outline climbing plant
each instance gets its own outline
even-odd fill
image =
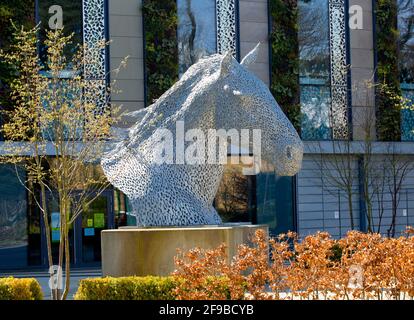
[[[398,40],[397,17],[397,4],[396,0],[376,0],[375,5],[376,30],[377,68],[377,78],[378,82],[376,87],[377,109],[377,134],[379,139],[385,141],[398,141],[401,137],[401,131],[400,127],[401,121],[401,94],[398,65]]]
[[[300,90],[299,83],[299,75],[298,71],[299,61],[298,32],[298,13],[297,0],[270,0],[271,31],[270,34],[271,58],[271,81],[270,90],[282,108],[297,130],[300,131],[300,99],[299,94]]]
[[[1,0],[0,5],[0,48],[5,51],[8,51],[13,40],[13,35],[15,28],[19,28],[22,26],[29,28],[34,27],[35,15],[34,0]],[[2,109],[11,107],[12,103],[10,95],[10,84],[15,75],[15,71],[13,67],[0,60],[0,108]]]
[[[146,101],[148,105],[152,103],[157,99],[178,80],[178,57],[177,34],[177,25],[178,21],[176,0],[143,0],[143,5],[142,9],[144,22],[145,44],[145,62],[146,84]]]

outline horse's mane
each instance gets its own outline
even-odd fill
[[[224,55],[216,54],[205,58],[202,58],[188,69],[177,82],[152,104],[146,108],[147,112],[145,116],[131,128],[130,136],[133,141],[140,138],[142,134],[146,135],[155,130],[160,119],[176,121],[175,117],[183,107],[190,107],[197,95],[204,91],[203,89],[209,84],[209,80],[213,80],[213,74],[219,72],[221,63]]]
[[[202,58],[196,63],[189,67],[189,68],[175,84],[168,90],[153,104],[154,108],[157,108],[165,103],[168,98],[172,98],[178,95],[180,96],[187,97],[192,90],[188,90],[197,86],[200,81],[204,80],[218,70],[223,57],[222,55],[216,54],[209,57]]]

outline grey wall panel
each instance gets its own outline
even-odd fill
[[[115,89],[121,91],[112,95],[111,100],[115,105],[122,105],[122,111],[128,112],[137,110],[144,107],[144,82],[143,37],[142,14],[141,8],[142,4],[142,0],[109,0],[109,21],[110,49],[110,69],[113,70],[119,67],[121,61],[128,56],[127,67],[121,70],[118,75],[111,73],[111,80],[116,80]],[[122,126],[128,126],[134,123],[124,118]]]
[[[252,66],[251,70],[262,80],[269,86],[269,65],[268,22],[267,0],[239,0],[239,22],[240,32],[239,36],[240,46],[240,57],[243,58],[259,41],[261,44],[259,58],[256,63]]]
[[[326,169],[322,172],[322,161],[320,155],[305,155],[301,170],[298,175],[298,193],[297,197],[298,209],[298,229],[300,236],[309,234],[311,230],[328,231],[333,232],[332,235],[337,236],[345,234],[346,230],[350,229],[351,225],[349,217],[348,200],[342,190],[338,197],[338,188],[333,183],[332,177],[340,176],[332,169],[327,174]],[[359,228],[359,206],[358,169],[357,160],[353,158],[351,165],[354,182],[353,185],[353,197],[352,206],[354,218],[354,225]],[[331,164],[338,163],[342,160],[333,160],[332,156],[324,156],[323,157],[324,168],[336,168]],[[335,218],[335,211],[340,211],[339,215],[340,219]]]

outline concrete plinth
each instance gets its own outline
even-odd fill
[[[268,235],[268,227],[264,225],[236,224],[224,224],[219,226],[170,227],[145,228],[129,227],[112,230],[106,230],[102,231],[101,243],[102,247],[102,270],[103,276],[130,276],[134,275],[139,276],[151,275],[162,276],[168,275],[175,270],[174,258],[177,254],[177,248],[186,251],[198,247],[205,249],[210,249],[215,248],[225,242],[229,259],[237,252],[237,247],[243,243],[248,243],[255,231],[262,228]]]

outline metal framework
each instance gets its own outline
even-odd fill
[[[350,135],[349,125],[348,94],[348,76],[346,32],[346,0],[329,0],[329,10],[330,46],[331,78],[331,104],[332,138],[335,140],[341,140],[348,139]]]
[[[88,93],[87,96],[94,97],[100,107],[104,107],[107,101],[106,88],[107,72],[106,68],[107,64],[106,27],[106,0],[83,0],[83,39],[85,50],[85,59],[88,63],[84,67],[84,75],[85,79],[94,83],[91,87],[95,92]]]
[[[237,5],[236,0],[216,0],[216,16],[217,38],[217,52],[221,54],[231,51],[234,57],[237,58],[237,44],[238,40],[237,35]]]
[[[225,164],[217,161],[222,155],[219,150],[225,150],[224,158],[227,158],[227,146],[223,141],[209,154],[207,161],[204,149],[210,145],[204,138],[212,136],[211,129],[242,132],[241,130],[261,130],[261,137],[251,143],[263,145],[258,152],[253,145],[254,155],[272,165],[278,175],[291,176],[297,173],[302,165],[303,145],[296,131],[276,102],[265,84],[246,69],[257,59],[257,46],[240,64],[233,58],[231,50],[225,55],[217,54],[201,59],[187,70],[178,82],[149,107],[141,110],[136,115],[136,122],[113,148],[103,158],[101,164],[108,181],[128,196],[139,226],[186,225],[220,224],[221,219],[212,205],[221,180]],[[187,153],[196,143],[200,149],[196,153],[199,158],[188,161]],[[188,134],[197,132],[194,140],[188,138]],[[176,127],[181,123],[183,129]],[[216,147],[215,137],[212,142]],[[186,155],[184,162],[184,148]]]

